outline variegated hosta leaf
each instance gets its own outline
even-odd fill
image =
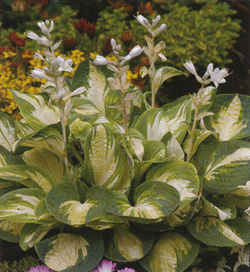
[[[19,164],[21,165],[9,165],[0,168],[0,178],[3,179],[10,181],[15,181],[28,187],[33,188],[31,187],[39,188],[43,189],[47,193],[51,188],[57,184],[56,180],[52,177],[50,173],[35,166],[23,164]]]
[[[143,259],[139,261],[142,266],[149,272],[182,272],[191,265],[196,258],[199,252],[199,243],[194,239],[187,234],[180,234],[176,232],[170,232],[160,236],[155,243],[147,255]]]
[[[132,206],[129,202],[125,194],[117,191],[113,193],[108,206],[107,209],[108,212],[121,216],[126,217],[131,221],[141,223],[148,223],[160,221],[162,220],[162,218],[174,211],[178,207],[179,203],[179,194],[177,190],[173,187],[162,182],[154,181],[149,181],[143,183],[137,187],[135,192],[134,199],[135,204]]]
[[[7,193],[0,198],[0,220],[9,220],[14,222],[25,223],[39,223],[37,217],[35,213],[35,209],[40,200],[45,197],[45,193],[41,189],[27,188],[29,189],[20,189]]]
[[[143,232],[134,228],[133,228],[128,225],[122,224],[124,225],[120,225],[109,231],[105,240],[106,241],[105,246],[105,251],[104,256],[114,261],[123,262],[129,262],[138,260],[145,256],[150,249],[153,244],[155,236],[153,232]]]
[[[188,129],[188,125],[191,121],[191,117],[192,103],[190,99],[187,99],[178,103],[172,107],[165,110],[153,108],[149,109],[141,115],[135,126],[136,129],[142,133],[144,137],[148,140],[160,140],[170,131],[180,144],[182,142],[185,136]]]
[[[225,247],[230,246],[245,245],[250,242],[250,222],[243,218],[237,218],[229,220],[223,221],[218,218],[214,217],[205,217],[199,216],[191,220],[190,220],[187,226],[188,231],[198,240],[208,245],[214,246]]]
[[[48,150],[55,154],[56,156],[62,160],[65,158],[62,155],[64,148],[64,143],[61,128],[61,124],[59,123],[57,124],[51,125],[44,128],[37,132],[33,133],[30,135],[21,139],[17,144],[16,147],[16,153],[21,153],[34,147],[43,148]]]
[[[3,220],[5,221],[0,221],[0,239],[10,242],[19,242],[19,238],[23,227],[24,227],[25,224],[24,223],[20,223],[14,222],[7,220]]]
[[[17,137],[15,133],[16,131],[15,124],[15,120],[11,117],[8,115],[1,112],[0,113],[0,144],[8,150],[11,151],[13,151],[14,146],[15,142],[17,139]]]
[[[42,240],[47,233],[57,224],[53,223],[44,225],[32,224],[28,223],[23,227],[21,232],[19,244],[21,248],[25,251],[31,248],[37,243]]]
[[[20,110],[20,112],[22,116],[30,127],[35,130],[38,130],[47,126],[48,125],[58,123],[60,120],[60,111],[58,107],[53,106],[49,107],[43,96],[40,94],[30,94],[12,90],[13,97],[16,102],[17,103]]]
[[[87,88],[87,90],[84,94],[89,101],[91,101],[102,114],[105,115],[105,97],[106,93],[109,89],[107,80],[106,79],[104,74],[99,67],[95,65],[91,59],[86,59],[79,65],[75,72],[72,80],[72,84],[71,89],[74,90],[78,88],[83,86]]]
[[[57,235],[47,239],[41,241],[34,246],[39,256],[47,266],[55,271],[72,272],[80,271],[87,272],[95,268],[100,261],[102,257],[104,252],[104,247],[100,232],[90,231],[83,235],[79,235],[67,233],[61,233]]]
[[[77,139],[84,143],[88,134],[92,129],[93,127],[89,122],[82,120],[78,117],[77,117],[73,120],[71,120],[70,125],[70,131],[72,136],[72,140]]]
[[[155,95],[161,85],[163,84],[163,82],[170,78],[176,76],[185,74],[183,72],[173,67],[168,66],[164,66],[164,67],[159,68],[156,72],[155,76],[152,82],[152,91],[153,91]],[[145,75],[145,72],[144,73]]]
[[[73,226],[80,226],[93,221],[103,218],[106,214],[105,210],[107,199],[109,195],[109,191],[107,188],[100,186],[94,186],[89,189],[86,194],[86,198],[84,202],[80,202],[80,197],[76,189],[72,184],[68,183],[61,183],[49,192],[46,197],[46,204],[48,209],[53,216],[60,221]]]
[[[42,198],[37,204],[35,208],[35,216],[36,214],[38,221],[39,219],[39,223],[46,224],[50,224],[55,222],[56,221],[57,221],[49,211],[46,205],[46,201],[45,198]]]
[[[22,158],[24,162],[28,165],[34,166],[39,168],[51,174],[49,175],[53,177],[53,183],[59,183],[63,181],[63,177],[65,172],[65,169],[63,161],[54,153],[47,149],[43,148],[41,148],[37,146],[32,149],[27,151],[22,154]]]
[[[211,135],[214,135],[215,133],[211,131],[207,130],[196,129],[195,132],[194,138],[192,141],[189,134],[188,136],[184,143],[184,150],[186,154],[189,154],[190,158],[192,157],[197,150],[200,144],[207,138]]]
[[[215,130],[219,135],[220,140],[225,141],[233,139],[240,139],[245,138],[250,136],[250,111],[249,107],[250,101],[250,97],[245,95],[222,94],[217,96],[215,100],[210,109],[210,111],[214,113],[214,115],[210,117],[206,118],[206,125],[208,129]]]
[[[180,195],[180,202],[179,209],[183,207],[191,202],[197,198],[200,184],[196,169],[193,165],[187,162],[181,161],[170,161],[165,163],[159,164],[153,167],[149,170],[145,180],[150,180],[161,181],[176,188]]]
[[[213,197],[207,199],[203,198],[204,204],[203,202],[202,209],[199,214],[199,215],[206,216],[215,216],[219,218],[219,219],[223,221],[228,219],[232,219],[236,218],[237,213],[236,208],[234,204],[228,200],[224,199],[226,198]]]
[[[11,152],[4,148],[4,147],[0,145],[0,167],[3,167],[9,165],[18,164],[22,164],[24,163],[20,155],[15,155]]]
[[[205,193],[216,194],[225,194],[237,190],[238,186],[247,184],[245,183],[250,180],[250,143],[237,140],[233,141],[227,141],[207,144],[201,145],[196,153],[194,162],[199,170],[199,176],[201,176],[203,183],[203,189]]]
[[[237,207],[241,209],[246,210],[250,205],[250,195],[242,188],[240,188],[235,191],[231,193],[225,195],[225,199],[229,200],[231,202]]]
[[[72,110],[73,114],[81,115],[85,117],[91,117],[102,114],[102,113],[93,102],[88,100],[88,99],[81,97],[76,97],[78,98],[73,98],[73,103]]]
[[[84,178],[88,184],[93,185],[102,185],[110,189],[114,189],[126,192],[129,190],[131,182],[131,170],[128,164],[128,157],[112,132],[107,126],[103,125],[98,125],[93,128],[92,133],[90,133],[86,141],[86,146],[84,152],[85,157],[84,174]]]

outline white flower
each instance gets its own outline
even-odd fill
[[[105,65],[110,64],[117,65],[117,62],[111,61],[110,61],[104,57],[100,55],[99,55],[94,59],[94,63],[97,65]]]
[[[188,62],[187,60],[187,62],[183,64],[186,69],[191,73],[196,76],[198,76],[198,75],[195,68],[193,63],[191,63],[193,62],[189,60]]]
[[[224,83],[226,82],[225,77],[229,75],[227,69],[224,68],[220,70],[219,68],[213,69],[213,64],[209,64],[208,69],[207,67],[207,72],[208,72],[211,78],[211,82],[212,80],[213,82],[214,83],[216,88],[218,88],[219,84]]]
[[[66,60],[60,56],[59,55],[56,59],[56,64],[59,66],[58,71],[62,72],[61,71],[73,72],[75,70],[71,67],[73,63],[72,59],[68,59]]]
[[[167,25],[164,23],[159,27],[158,32],[159,33],[163,31],[167,28]]]
[[[161,18],[161,16],[159,15],[154,19],[152,21],[152,26],[154,26],[158,23]]]
[[[136,45],[129,53],[129,54],[131,57],[132,58],[133,58],[141,54],[143,50],[140,45]]]
[[[136,16],[135,16],[139,23],[142,24],[142,25],[147,27],[149,24],[148,20],[143,16],[139,14]]]
[[[46,79],[51,81],[52,79],[47,76],[44,71],[38,68],[35,68],[33,71],[32,69],[31,76],[37,79]]]
[[[39,27],[43,33],[44,35],[49,36],[50,36],[50,32],[54,29],[54,23],[53,21],[49,22],[47,19],[45,22],[39,22],[37,23]]]
[[[50,40],[49,40],[44,36],[40,37],[36,34],[33,32],[29,31],[26,35],[27,35],[27,37],[31,39],[36,41],[38,43],[42,45],[48,46],[52,46],[53,42]]]

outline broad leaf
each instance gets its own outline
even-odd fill
[[[185,234],[180,234],[176,232],[170,232],[160,236],[147,255],[141,260],[140,259],[140,264],[149,272],[182,272],[191,265],[196,258],[198,254],[199,250],[199,243],[189,235]]]
[[[44,98],[41,94],[30,94],[12,90],[13,97],[16,102],[17,103],[20,110],[21,115],[30,126],[32,129],[37,130],[47,126],[48,125],[58,123],[60,120],[60,111],[58,107],[53,106],[49,107],[47,104],[46,100]]]
[[[80,226],[99,219],[103,218],[106,214],[105,210],[107,199],[109,195],[109,191],[107,188],[99,186],[94,186],[89,189],[86,194],[86,198],[84,202],[80,202],[80,197],[76,189],[72,184],[68,183],[61,183],[56,187],[51,190],[46,197],[46,204],[48,209],[53,215],[56,218],[60,221],[73,226]]]
[[[202,144],[196,153],[194,162],[199,170],[199,176],[201,176],[203,183],[203,189],[205,193],[216,194],[225,194],[237,190],[239,185],[245,185],[250,179],[250,143],[237,140],[233,141],[228,141],[206,144]]]
[[[98,125],[93,128],[86,141],[86,147],[84,151],[85,156],[84,177],[90,185],[102,185],[110,189],[114,189],[126,192],[128,191],[131,183],[131,170],[128,164],[128,159],[127,155],[117,140],[112,132],[107,126],[103,125]]]
[[[200,184],[196,169],[193,165],[187,162],[181,161],[172,161],[160,164],[153,167],[149,170],[145,180],[151,180],[160,181],[172,186],[176,188],[180,195],[180,203],[179,208],[181,208],[188,204],[197,198]]]
[[[216,131],[219,135],[220,140],[225,141],[233,139],[240,139],[245,138],[250,136],[250,112],[249,108],[250,100],[249,96],[241,95],[224,94],[222,95],[218,95],[215,100],[210,109],[210,111],[215,114],[210,117],[206,118],[206,124],[207,128]]]
[[[108,232],[105,236],[106,237],[105,242],[105,251],[104,256],[114,261],[121,262],[129,262],[138,260],[145,256],[150,249],[153,244],[155,236],[153,232],[143,232],[134,228],[132,228],[128,225],[123,224],[116,227]]]
[[[34,246],[39,256],[48,267],[56,271],[71,272],[81,271],[84,272],[89,272],[90,270],[95,268],[100,261],[103,255],[104,251],[104,247],[102,239],[100,233],[92,231],[89,231],[83,235],[79,235],[67,233],[61,233],[57,235],[47,239],[41,241]]]
[[[15,124],[15,120],[11,117],[8,115],[1,112],[0,113],[0,145],[1,145],[7,149],[7,150],[12,151],[15,143],[17,139],[17,137],[15,133],[16,131]]]
[[[0,239],[10,242],[19,242],[19,237],[23,228],[25,224],[24,223],[20,223],[14,222],[7,220],[3,220],[5,221],[0,221]]]
[[[143,136],[148,140],[160,140],[170,131],[180,144],[182,142],[185,136],[188,129],[188,124],[190,123],[191,119],[192,102],[188,99],[178,103],[174,106],[165,110],[153,108],[149,109],[142,114],[139,119],[135,125],[135,128],[142,133]]]
[[[9,165],[0,168],[0,178],[3,179],[10,181],[15,181],[28,187],[33,188],[31,187],[39,188],[43,189],[47,193],[52,187],[56,185],[56,181],[50,173],[38,167],[30,165],[22,164],[19,165]]]
[[[122,216],[128,218],[131,222],[146,223],[156,222],[162,220],[162,218],[174,211],[178,207],[179,203],[179,194],[177,190],[173,187],[162,182],[156,181],[147,181],[138,186],[135,192],[134,199],[135,204],[132,206],[129,202],[126,196],[121,192],[113,192],[113,195],[107,208],[107,211],[117,215]]]
[[[230,220],[222,221],[215,217],[205,217],[199,216],[190,221],[187,225],[188,231],[198,240],[208,245],[222,247],[242,245],[242,246],[248,244],[250,241],[250,222],[242,218],[238,218]]]
[[[35,213],[35,209],[40,200],[45,197],[45,192],[39,189],[27,188],[29,189],[20,189],[7,193],[0,198],[0,220],[9,220],[14,222],[25,223],[39,223],[37,217]]]

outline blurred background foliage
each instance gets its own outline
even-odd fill
[[[216,67],[233,69],[234,73],[229,78],[237,78],[237,84],[232,80],[231,84],[232,90],[221,88],[222,92],[236,92],[247,93],[249,87],[247,77],[249,70],[247,63],[248,58],[247,53],[237,48],[239,39],[248,31],[244,17],[245,13],[240,14],[243,8],[239,8],[239,1],[172,0],[137,1],[113,0],[72,1],[52,0],[2,0],[2,16],[0,57],[6,62],[6,53],[4,58],[2,52],[9,50],[17,54],[13,57],[7,57],[14,63],[20,61],[20,56],[30,50],[35,51],[41,47],[35,42],[26,38],[25,32],[30,31],[39,33],[39,29],[36,23],[42,20],[53,19],[55,23],[54,35],[56,40],[62,40],[61,53],[70,56],[73,50],[79,50],[87,56],[91,53],[96,53],[107,56],[111,53],[110,39],[115,38],[118,44],[122,44],[123,54],[128,53],[131,48],[137,44],[145,45],[144,38],[145,32],[144,27],[140,25],[134,17],[138,12],[150,20],[160,14],[162,18],[161,23],[167,23],[167,29],[157,38],[166,42],[165,54],[168,59],[167,65],[173,66],[184,71],[182,61],[191,60],[197,67],[199,73],[202,75],[211,61]],[[196,83],[191,79],[182,77],[163,84],[160,100],[166,101],[174,99],[181,95],[196,91],[192,86]],[[148,64],[146,56],[142,55],[131,62],[131,69],[133,73],[138,73],[140,67]],[[139,85],[143,88],[148,83],[137,78],[134,83]],[[243,7],[248,7],[245,0]],[[235,69],[239,71],[235,73]]]

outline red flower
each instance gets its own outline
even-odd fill
[[[93,36],[95,34],[96,28],[95,24],[89,22],[85,19],[82,18],[77,21],[79,22],[74,21],[73,23],[76,29],[80,32],[84,33],[84,32],[88,34],[89,36]]]
[[[8,36],[9,39],[11,43],[18,47],[24,47],[25,45],[26,40],[21,38],[21,37],[18,36],[16,32],[12,33],[11,32]]]
[[[73,37],[71,38],[65,37],[63,40],[63,42],[64,46],[68,48],[69,49],[74,49],[78,43]]]

